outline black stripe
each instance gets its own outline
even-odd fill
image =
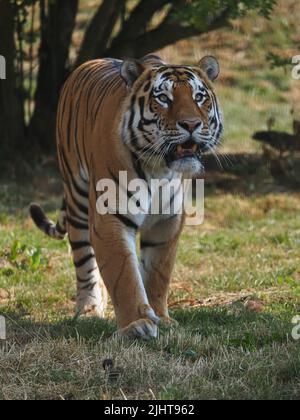
[[[87,199],[89,198],[89,196],[88,192],[80,187],[72,176],[73,175],[70,175],[71,179],[73,185],[75,190],[76,190],[77,194]]]
[[[79,221],[84,222],[88,222],[88,215],[85,216],[87,217],[83,217],[79,215],[78,215],[77,211],[71,206],[69,204],[68,209],[68,211],[72,217],[77,218],[75,219],[79,219]]]
[[[33,220],[37,226],[38,228],[43,230],[46,229],[49,224],[51,228],[51,222],[50,224],[45,214],[39,205],[35,204],[34,204],[30,206],[30,213]]]
[[[144,114],[145,108],[145,97],[140,97],[138,103],[139,101],[140,115],[141,119],[140,120],[138,128],[142,131],[144,131],[144,125],[152,125],[157,123],[157,120],[155,119],[154,118],[149,120],[150,119],[145,118]]]
[[[138,157],[133,153],[132,152],[133,165],[136,172],[140,179],[142,179],[148,183],[146,175],[142,168],[141,164]]]
[[[77,221],[70,217],[67,217],[67,222],[74,228],[80,230],[89,230],[89,225],[87,224],[81,223]]]
[[[93,268],[88,271],[88,274],[90,274],[95,271],[98,270],[98,266],[97,266]]]
[[[81,279],[78,275],[77,278],[77,282],[80,283],[85,283],[89,282],[95,278],[93,277],[89,277],[89,278],[85,280],[86,279]]]
[[[135,133],[133,128],[133,124],[135,117],[136,113],[135,112],[135,107],[136,95],[133,95],[132,99],[131,100],[130,109],[131,111],[129,120],[128,125],[128,127],[127,127],[130,133],[131,141],[132,145],[134,148],[138,148],[138,137]]]
[[[134,108],[136,99],[136,95],[133,95],[132,99],[131,100],[130,106],[131,112],[129,122],[129,126],[131,129],[134,121],[135,115],[135,113]]]
[[[112,216],[114,216],[126,226],[129,228],[136,230],[140,229],[139,228],[139,226],[125,216],[120,214],[116,214]]]
[[[146,93],[150,90],[151,86],[151,81],[147,82],[147,83],[144,87],[144,92]]]
[[[106,96],[107,97],[108,96],[114,85],[116,80],[116,77],[112,77],[111,72],[108,76],[110,80],[107,81],[103,90],[103,86],[99,84],[99,86],[101,89],[102,100],[97,103],[96,104],[96,109],[93,109],[94,113],[93,123],[93,127],[95,125],[96,119],[99,114],[100,107],[102,106],[102,103]]]
[[[87,290],[91,291],[95,288],[94,287],[99,283],[97,282],[93,283],[92,285],[88,285],[81,288],[81,290]]]
[[[45,228],[45,232],[47,236],[52,236],[51,233],[51,229],[55,227],[50,223],[47,223],[44,228]]]
[[[66,229],[61,227],[59,223],[59,221],[56,226],[56,231],[61,235],[65,235],[66,233]]]
[[[132,156],[133,166],[135,171],[139,178],[145,181],[148,187],[148,191],[151,197],[151,189],[148,183],[148,181],[145,172],[144,172],[139,159],[136,154],[135,155],[132,151]]]
[[[65,212],[67,209],[67,203],[65,198],[64,198],[62,203],[61,212]]]
[[[145,99],[144,97],[140,97],[138,101],[139,102],[139,106],[140,110],[141,122],[144,118],[144,114],[145,104]]]
[[[88,261],[95,258],[95,254],[90,254],[86,256],[81,259],[77,262],[75,262],[75,266],[76,268],[80,268],[85,265]]]
[[[168,78],[172,77],[173,75],[174,77],[175,72],[173,71],[169,71],[166,73],[162,74],[162,79],[165,80]]]
[[[117,187],[121,187],[120,186],[119,178],[115,175],[113,173],[109,168],[109,173],[114,182],[116,183]],[[126,192],[127,196],[129,200],[133,198],[134,194],[134,193],[129,191],[124,185],[121,185],[123,191]],[[135,201],[137,202],[136,198]]]
[[[71,187],[73,186],[77,193],[79,195],[87,199],[89,198],[89,196],[88,192],[82,189],[77,183],[74,178],[71,170],[66,158],[63,148],[61,146],[60,150],[64,165],[66,169],[70,179]]]
[[[141,249],[149,248],[153,248],[167,245],[168,243],[169,242],[157,243],[156,243],[148,241],[141,241]]]
[[[82,213],[88,216],[89,215],[89,211],[88,207],[82,204],[72,195],[72,198],[75,204],[81,212]]]
[[[110,175],[113,180],[117,185],[119,188],[120,182],[119,184],[119,179],[110,169],[108,170]]]
[[[67,131],[66,129],[67,137],[67,144],[68,152],[70,152],[71,138],[71,126],[72,120],[73,108],[73,104],[74,103],[70,102],[68,111],[69,111],[67,119]]]
[[[79,98],[76,103],[75,108],[75,112],[73,118],[73,128],[74,132],[73,136],[74,138],[75,148],[78,160],[79,160],[80,166],[82,169],[84,166],[82,161],[81,154],[79,149],[78,136],[78,118],[80,106],[80,95]]]
[[[91,247],[91,244],[88,242],[83,241],[77,242],[70,241],[70,244],[73,251],[76,251],[86,247]]]
[[[61,92],[61,99],[59,104],[59,108],[60,120],[58,126],[58,134],[60,139],[62,136],[61,130],[62,128],[62,121],[66,120],[65,119],[65,113],[66,103],[69,96],[70,95],[67,95],[68,86],[66,83]]]

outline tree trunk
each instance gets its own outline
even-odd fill
[[[55,145],[55,126],[57,105],[59,98],[60,90],[68,73],[68,62],[71,39],[75,24],[78,7],[78,0],[40,0],[41,18],[42,31],[41,38],[41,43],[39,55],[40,64],[35,101],[35,110],[30,125],[29,132],[30,136],[36,144],[40,145],[41,149],[47,151],[52,149]]]
[[[14,12],[13,7],[9,1],[5,0],[0,0],[0,54],[5,58],[6,64],[6,80],[0,80],[0,142],[3,155],[11,151],[17,151],[24,147],[24,122],[23,105],[21,97],[21,93],[16,90],[16,80],[14,64],[16,49],[15,51],[14,32]]]
[[[125,4],[125,0],[104,0],[102,4],[98,9],[91,22],[86,32],[75,66],[75,68],[87,61],[96,58],[101,58],[106,50],[114,29],[119,17],[120,17]]]
[[[103,0],[86,31],[75,66],[76,67],[86,61],[92,59],[109,56],[118,58],[141,57],[175,42],[201,33],[200,29],[184,25],[179,19],[174,18],[173,12],[177,6],[183,7],[185,0],[174,0],[172,6],[164,20],[157,28],[149,31],[149,25],[156,12],[162,11],[166,5],[170,5],[170,0],[141,0],[125,20],[124,7],[127,0]],[[30,124],[29,131],[31,137],[46,152],[52,149],[55,144],[55,131],[56,111],[60,90],[70,70],[67,64],[71,39],[78,9],[78,0],[40,0],[42,33],[40,52],[40,66],[35,100],[36,102],[35,111]],[[210,23],[208,28],[203,28],[202,33],[215,29],[226,24],[228,20],[228,9],[214,21]],[[115,34],[116,24],[122,20],[119,31]]]

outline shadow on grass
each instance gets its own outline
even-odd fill
[[[94,318],[81,318],[77,319],[67,318],[66,319],[57,321],[53,320],[46,320],[42,322],[37,322],[33,320],[24,318],[15,312],[0,312],[0,314],[6,318],[7,324],[7,338],[8,342],[15,341],[22,346],[36,340],[40,341],[62,339],[60,338],[81,340],[82,339],[92,342],[96,342],[100,340],[106,340],[110,338],[116,330],[116,326],[114,322],[109,320]]]
[[[172,312],[172,316],[179,324],[177,328],[160,327],[160,337],[167,337],[170,342],[174,344],[172,354],[182,356],[182,347],[178,345],[178,336],[185,337],[188,342],[188,337],[195,337],[199,340],[205,342],[213,336],[218,346],[222,345],[230,347],[241,348],[246,351],[256,351],[261,348],[277,343],[286,343],[288,335],[291,331],[291,321],[293,314],[287,313],[276,315],[269,313],[258,313],[247,310],[238,304],[234,304],[227,307],[221,308],[181,309]],[[91,344],[110,339],[116,330],[116,325],[114,321],[91,318],[68,319],[56,321],[52,320],[39,323],[29,319],[25,319],[15,313],[2,313],[7,320],[8,342],[15,342],[22,346],[35,340],[39,341],[65,339],[85,340]],[[159,345],[155,341],[150,346],[155,350],[159,350]]]

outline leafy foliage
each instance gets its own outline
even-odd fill
[[[20,151],[27,140],[30,144],[38,144],[45,153],[51,150],[54,144],[55,118],[48,118],[49,115],[55,115],[60,89],[69,72],[75,67],[91,59],[110,56],[121,58],[130,56],[140,57],[183,39],[214,30],[226,25],[229,19],[245,15],[250,11],[256,11],[269,19],[276,0],[143,0],[133,2],[132,0],[105,0],[97,2],[72,0],[6,0],[12,6],[14,25],[10,26],[9,32],[15,31],[11,36],[15,41],[15,47],[10,60],[11,66],[15,66],[15,85],[10,98],[7,102],[12,103],[12,98],[22,111],[13,122],[13,127],[8,119],[2,124],[4,132],[12,131],[14,139],[4,140],[6,151],[16,147],[11,144],[20,146]],[[83,33],[75,39],[83,40],[80,45],[75,45],[73,34],[78,28]],[[83,10],[87,18],[82,25],[80,21]],[[0,27],[0,40],[2,35]]]
[[[229,18],[236,18],[244,16],[250,11],[257,10],[262,15],[267,18],[270,18],[273,9],[277,1],[275,0],[245,0],[241,1],[237,0],[187,0],[185,6],[183,7],[182,2],[178,5],[174,17],[176,19],[182,18],[186,26],[189,25],[199,28],[205,28],[217,17],[226,11]]]
[[[33,247],[28,247],[27,245],[23,244],[16,240],[12,245],[10,251],[7,255],[8,260],[12,266],[19,270],[28,271],[35,271],[47,265],[47,261],[42,255],[41,249]]]

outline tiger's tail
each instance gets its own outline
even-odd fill
[[[32,219],[37,227],[44,233],[48,236],[54,239],[59,240],[63,240],[67,233],[67,221],[66,206],[66,202],[64,199],[63,202],[59,217],[59,218],[56,224],[49,219],[44,212],[39,204],[34,203],[30,205],[30,214]]]

